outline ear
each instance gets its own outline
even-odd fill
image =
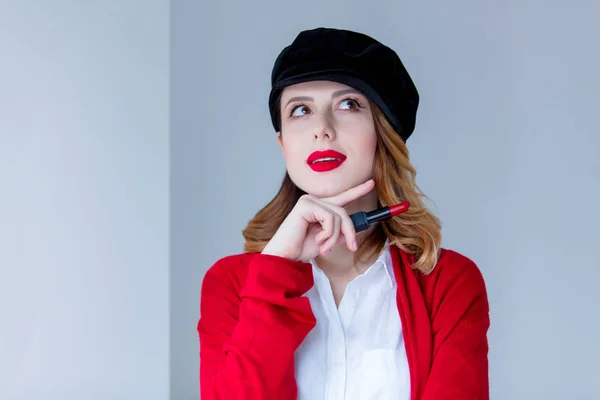
[[[276,134],[277,140],[280,147],[283,151],[283,143],[281,131],[277,131]]]

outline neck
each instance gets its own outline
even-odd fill
[[[356,212],[363,211],[367,212],[376,209],[378,206],[378,199],[376,191],[372,189],[372,191],[361,197],[347,204],[344,208],[349,215]]]
[[[354,258],[355,252],[349,250],[345,242],[343,242],[334,246],[331,252],[324,256],[320,255],[315,258],[317,265],[329,276],[344,276],[361,274],[370,265],[375,261],[378,255],[372,256],[373,260],[366,260],[362,263],[355,263]],[[366,195],[346,205],[344,208],[349,215],[359,211],[370,211],[376,209],[378,204],[376,191],[372,191]],[[372,231],[375,227],[371,226],[370,228],[357,234],[356,238],[359,245]]]

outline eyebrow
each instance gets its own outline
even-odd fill
[[[350,93],[361,94],[361,93],[354,89],[350,88],[351,89],[343,89],[332,93],[331,97],[332,99]],[[313,97],[307,96],[298,96],[290,98],[286,104],[286,106],[293,102],[302,101],[314,101]]]

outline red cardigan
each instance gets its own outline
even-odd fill
[[[316,322],[307,298],[302,296],[313,285],[312,264],[256,253],[247,253],[225,257],[218,261],[208,270],[202,283],[200,311],[201,315],[197,326],[200,342],[200,388],[202,400],[229,400],[246,399],[257,400],[296,399],[297,388],[294,376],[294,353]],[[485,284],[478,267],[469,259],[459,253],[443,249],[436,267],[431,274],[425,275],[410,268],[411,256],[393,245],[391,251],[395,276],[398,283],[397,301],[409,364],[411,388],[411,400],[489,400],[487,331],[489,327],[489,309]]]

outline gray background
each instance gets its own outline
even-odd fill
[[[350,28],[368,33],[396,49],[405,62],[422,96],[416,132],[409,144],[421,187],[435,202],[434,210],[444,221],[444,244],[475,259],[486,277],[491,304],[490,363],[492,399],[599,399],[600,320],[600,263],[596,255],[600,240],[600,139],[598,134],[600,7],[598,1],[413,1],[313,1],[287,2],[261,1],[172,1],[172,128],[171,132],[172,184],[172,393],[176,399],[197,399],[198,344],[195,331],[200,285],[205,270],[218,258],[242,250],[241,230],[256,211],[275,195],[285,168],[268,118],[267,99],[272,63],[282,47],[290,43],[299,30],[323,25]]]
[[[444,246],[466,254],[478,263],[487,281],[492,311],[490,370],[493,399],[599,399],[600,319],[598,313],[600,272],[597,258],[600,192],[600,143],[596,118],[600,89],[598,2],[519,1],[391,2],[228,2],[172,1],[170,25],[168,1],[105,1],[100,2],[7,0],[0,1],[0,338],[0,399],[166,399],[169,385],[169,339],[170,335],[171,399],[198,399],[198,344],[195,328],[198,317],[200,284],[205,270],[218,258],[242,250],[241,228],[277,191],[284,167],[269,121],[266,103],[271,66],[277,54],[301,29],[323,25],[365,31],[399,51],[422,95],[416,133],[409,143],[421,187],[435,202],[434,211],[444,220]],[[171,95],[169,148],[169,74]]]
[[[169,378],[169,287],[169,163],[168,143],[169,69],[169,2],[160,0],[133,1],[1,0],[0,9],[0,399],[5,400],[163,400],[168,398]]]

